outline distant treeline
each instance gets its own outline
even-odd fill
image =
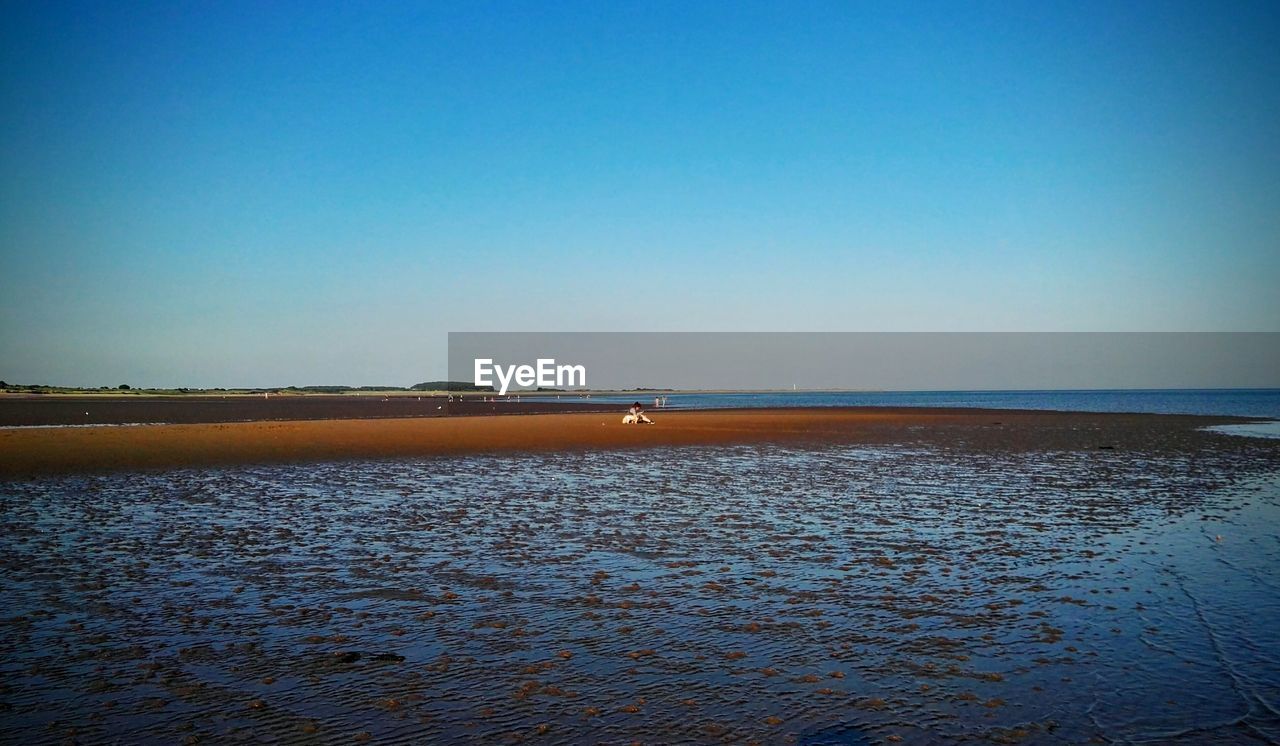
[[[495,389],[491,386],[477,386],[469,382],[451,381],[431,381],[415,384],[409,387],[389,386],[362,386],[358,387],[342,386],[317,386],[289,387],[283,391],[298,391],[312,393],[337,393],[367,391],[451,391],[474,392],[491,392]]]
[[[432,381],[430,382],[419,383],[410,387],[410,390],[421,391],[449,391],[472,392],[494,392],[494,386],[478,386],[470,382],[460,381]]]
[[[117,386],[85,387],[75,387],[57,386],[45,384],[12,384],[5,381],[0,381],[0,391],[7,391],[33,393],[57,393],[107,391],[135,391],[129,384],[121,384]],[[188,389],[181,389],[182,392]]]
[[[197,394],[214,392],[230,394],[299,393],[336,394],[361,392],[418,391],[476,392],[493,393],[496,389],[492,386],[478,386],[470,382],[441,380],[418,383],[408,387],[396,386],[361,386],[325,385],[249,388],[135,388],[127,384],[97,387],[71,387],[40,384],[11,384],[0,380],[0,391],[20,392],[31,394],[113,392],[127,392],[131,394],[168,395]],[[675,389],[643,388],[621,390],[639,393],[648,392],[652,393],[673,392]],[[569,393],[562,389],[541,387],[536,392],[551,393]]]
[[[81,393],[111,391],[145,394],[161,394],[172,395],[214,392],[259,394],[264,393],[312,393],[339,394],[351,392],[422,391],[494,392],[493,386],[477,386],[469,382],[449,381],[435,381],[419,383],[409,387],[397,386],[300,386],[253,388],[134,388],[127,384],[97,387],[71,387],[40,384],[11,384],[0,380],[0,390],[35,394],[56,393]]]

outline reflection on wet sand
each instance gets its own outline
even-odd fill
[[[1273,448],[1233,446],[1192,452],[975,450],[960,446],[813,444],[445,458],[59,478],[0,486],[4,524],[3,715],[10,740],[205,740],[649,742],[1068,742],[1117,739],[1232,743],[1280,738],[1280,587],[1280,462]]]

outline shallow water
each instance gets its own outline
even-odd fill
[[[1249,423],[1211,426],[1208,430],[1230,435],[1276,439],[1280,439],[1280,421],[1261,421]]]
[[[6,606],[0,663],[5,740],[152,741],[322,741],[750,742],[828,743],[974,741],[1262,742],[1280,736],[1280,473],[1260,460],[1221,452],[1178,455],[1117,451],[976,453],[941,447],[732,447],[264,467],[57,479],[0,485]]]
[[[1217,415],[1269,418],[1280,418],[1280,389],[1169,389],[1147,390],[1115,390],[971,391],[896,391],[700,393],[671,393],[666,395],[666,407],[675,409],[692,408],[829,407],[919,407],[1017,409],[1082,412],[1108,412]],[[623,395],[594,395],[589,402],[611,402],[623,405],[634,400],[637,394]],[[562,394],[557,396],[524,396],[525,401],[574,401],[573,395]],[[652,395],[640,397],[645,406],[653,403]]]

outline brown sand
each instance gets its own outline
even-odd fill
[[[659,423],[650,427],[621,425],[621,412],[488,417],[455,417],[267,422],[0,430],[0,477],[235,464],[318,461],[501,452],[818,441],[861,443],[916,443],[980,449],[1088,450],[1106,448],[1143,450],[1268,447],[1200,430],[1208,424],[1244,421],[1239,418],[1125,414],[1065,413],[1025,411],[850,408],[845,409],[735,410],[651,413]]]

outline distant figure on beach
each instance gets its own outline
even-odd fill
[[[623,419],[623,424],[655,424],[644,414],[641,403],[637,401],[631,407]]]

